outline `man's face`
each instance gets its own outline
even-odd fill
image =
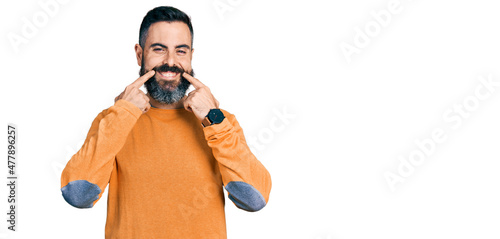
[[[187,24],[180,22],[158,22],[151,25],[148,31],[147,38],[143,49],[138,45],[136,45],[136,52],[138,63],[141,67],[140,74],[141,76],[153,68],[156,72],[154,76],[145,83],[146,88],[150,96],[154,99],[162,103],[172,104],[178,101],[184,96],[186,91],[190,84],[182,75],[183,71],[193,76],[193,71],[191,67],[192,52],[191,41],[191,35]]]

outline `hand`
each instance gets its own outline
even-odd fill
[[[115,98],[115,102],[121,99],[123,99],[132,103],[135,105],[145,113],[149,110],[151,106],[149,102],[149,98],[139,89],[145,82],[153,76],[154,76],[155,72],[154,70],[151,70],[139,78],[131,84],[125,88],[125,89],[120,95]]]
[[[187,96],[184,101],[184,108],[189,111],[195,114],[196,117],[201,121],[206,117],[210,110],[219,107],[219,103],[212,94],[209,88],[199,81],[199,80],[184,72],[183,76],[194,86],[195,90],[191,91]]]

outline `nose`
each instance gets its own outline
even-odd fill
[[[165,58],[163,62],[163,64],[168,64],[170,66],[174,66],[176,63],[176,56],[174,52],[167,52],[169,53],[165,54]]]

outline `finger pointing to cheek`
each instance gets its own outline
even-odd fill
[[[183,73],[183,77],[191,83],[194,87],[196,89],[201,88],[206,86],[202,83],[202,82],[185,72]]]

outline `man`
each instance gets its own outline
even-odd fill
[[[73,206],[79,208],[91,208],[100,198],[109,182],[109,189],[105,238],[226,238],[223,185],[227,191],[229,199],[239,208],[248,211],[258,211],[267,204],[271,187],[271,179],[268,172],[249,150],[242,131],[234,115],[218,108],[219,104],[208,87],[194,77],[191,65],[193,50],[193,31],[190,19],[184,12],[172,7],[157,7],[147,13],[141,25],[139,43],[135,47],[137,61],[141,68],[139,78],[128,86],[115,100],[114,105],[101,112],[94,120],[82,148],[67,163],[61,178],[61,189],[64,199]],[[139,89],[144,83],[149,93],[145,94]],[[184,95],[191,83],[195,89]]]

